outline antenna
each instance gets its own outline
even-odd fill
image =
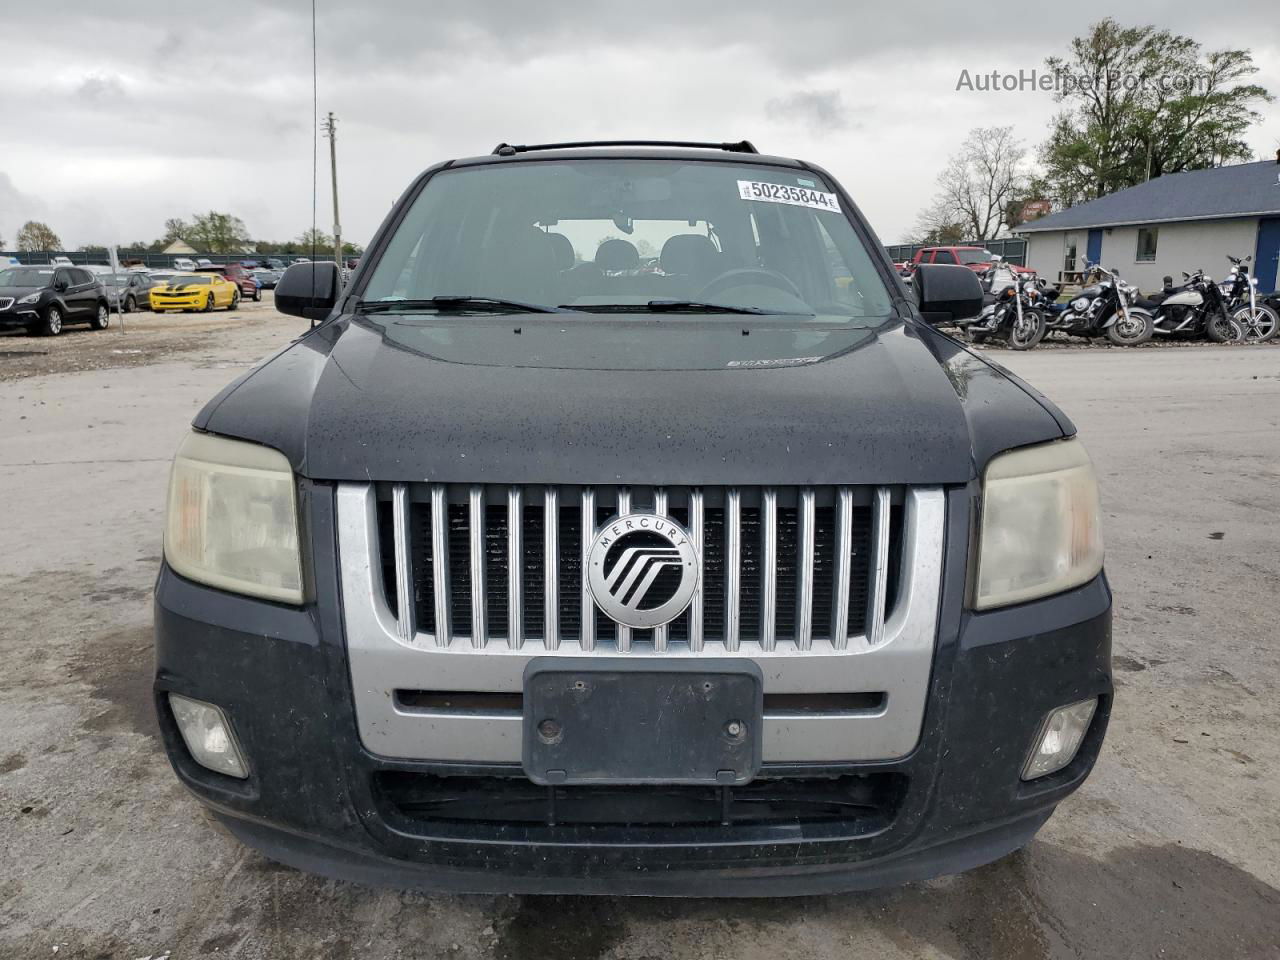
[[[312,77],[313,95],[313,175],[311,241],[310,271],[311,275],[311,290],[315,289],[316,232],[318,181],[318,93],[316,27],[316,0],[311,0]],[[314,329],[315,323],[313,318],[310,325]]]

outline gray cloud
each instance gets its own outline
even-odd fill
[[[8,245],[13,245],[18,230],[27,220],[44,218],[48,209],[38,198],[19,191],[8,174],[0,170],[0,235]]]
[[[783,125],[802,124],[812,133],[821,136],[850,127],[849,113],[838,90],[812,90],[797,92],[783,98],[770,100],[766,104],[765,115],[769,119]]]
[[[1039,141],[1056,107],[1049,96],[986,97],[954,90],[958,71],[1033,68],[1114,5],[1084,0],[1068,8],[1027,7],[1018,13],[1017,44],[999,43],[1000,24],[962,5],[815,1],[793,10],[762,0],[738,0],[732,5],[689,4],[686,0],[602,0],[591,5],[503,0],[427,5],[418,0],[318,1],[319,109],[338,113],[344,228],[354,239],[367,240],[408,179],[436,160],[488,151],[496,142],[631,136],[726,140],[748,137],[767,151],[810,158],[840,176],[886,239],[896,240],[913,222],[947,153],[973,126],[1010,123],[1031,145]],[[156,236],[165,218],[213,208],[240,214],[257,237],[295,236],[310,224],[312,135],[310,7],[299,0],[233,3],[218,10],[235,27],[233,42],[216,42],[168,1],[131,0],[128,17],[86,0],[61,6],[14,4],[4,11],[4,34],[22,38],[22,57],[0,59],[0,99],[6,118],[2,162],[11,189],[38,200],[53,228],[71,243]],[[1270,23],[1272,0],[1237,0],[1231,19],[1192,0],[1152,0],[1132,22],[1158,22],[1213,47],[1251,45],[1265,85],[1280,94],[1280,38],[1239,34],[1239,23]],[[57,24],[70,17],[91,43],[69,56]],[[1280,103],[1267,109],[1271,130],[1257,130],[1255,149],[1270,156],[1280,114]],[[10,240],[16,227],[0,192],[0,228]],[[331,220],[326,191],[320,191],[320,224]],[[321,151],[321,186],[329,171]]]
[[[103,103],[119,103],[127,96],[124,85],[118,75],[110,74],[98,74],[94,73],[84,77],[75,88],[74,95],[92,104]]]

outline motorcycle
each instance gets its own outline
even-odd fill
[[[1150,310],[1154,318],[1155,334],[1186,339],[1204,336],[1216,343],[1237,342],[1243,340],[1244,334],[1241,325],[1232,318],[1221,287],[1201,269],[1193,273],[1183,272],[1184,284],[1174,287],[1171,277],[1166,276],[1164,291],[1154,297],[1137,301],[1137,306]]]
[[[1060,313],[1047,317],[1048,332],[1058,331],[1077,336],[1094,338],[1105,336],[1114,344],[1121,346],[1132,346],[1141,344],[1152,338],[1155,327],[1153,317],[1149,309],[1137,302],[1137,289],[1120,279],[1117,272],[1103,267],[1099,264],[1090,264],[1089,269],[1100,276],[1099,281],[1082,289]]]
[[[1274,307],[1257,299],[1257,279],[1250,276],[1247,264],[1251,262],[1252,255],[1243,259],[1228,255],[1227,259],[1233,264],[1229,273],[1220,286],[1222,296],[1227,300],[1227,309],[1232,318],[1240,328],[1245,342],[1252,343],[1262,343],[1273,339],[1280,330],[1280,315]]]
[[[1036,346],[1044,337],[1046,330],[1045,315],[1039,304],[1044,295],[1036,279],[1021,279],[997,258],[996,262],[980,275],[984,288],[984,306],[979,316],[963,324],[967,329],[973,343],[981,343],[992,337],[1004,340],[1012,350],[1027,350]]]

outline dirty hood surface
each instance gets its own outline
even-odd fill
[[[196,427],[269,445],[285,453],[300,474],[316,479],[515,483],[670,484],[960,483],[971,479],[993,452],[1070,433],[1070,424],[1031,390],[930,329],[893,320],[878,327],[750,317],[619,317],[381,315],[340,319],[320,327],[225,389],[196,417]]]

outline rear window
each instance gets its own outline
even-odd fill
[[[438,296],[480,296],[577,309],[643,305],[652,300],[693,300],[736,308],[831,319],[883,319],[890,311],[890,294],[830,185],[808,171],[729,162],[589,159],[518,163],[444,171],[433,176],[413,203],[360,295],[364,301],[429,299]]]

